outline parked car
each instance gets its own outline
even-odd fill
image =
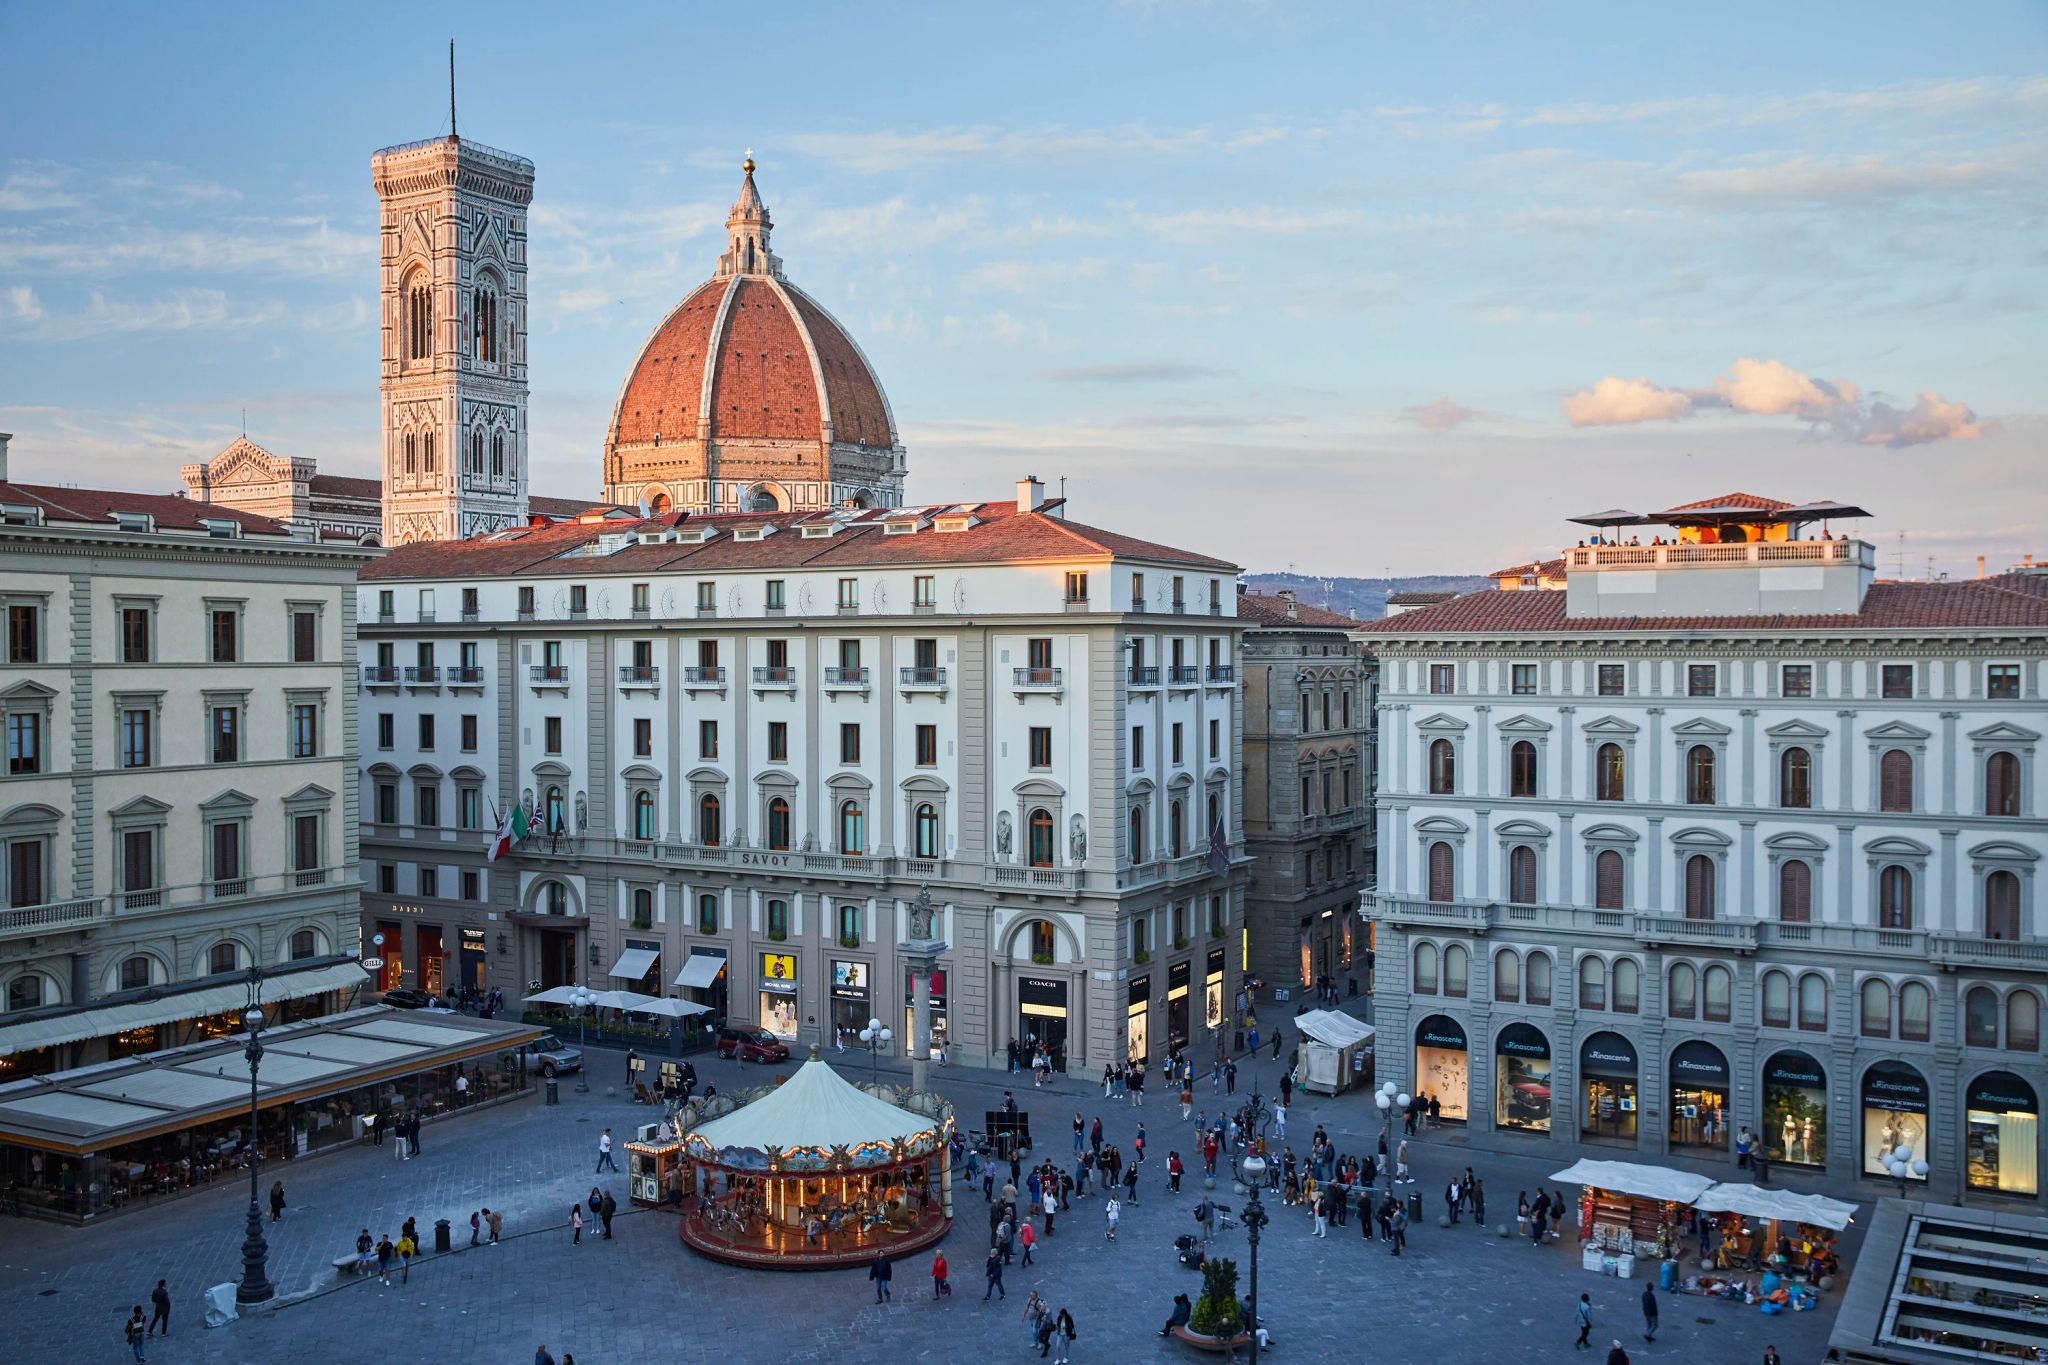
[[[791,1054],[787,1046],[765,1029],[752,1027],[724,1027],[719,1030],[715,1047],[718,1057],[763,1064],[788,1060]]]
[[[419,1009],[428,1006],[434,998],[427,992],[413,988],[398,988],[386,992],[382,998],[382,1003],[398,1008],[407,1009]]]
[[[537,1068],[542,1076],[550,1078],[560,1073],[580,1070],[583,1060],[581,1050],[566,1045],[553,1034],[544,1034],[539,1038],[529,1042],[521,1049],[526,1057],[529,1069]]]

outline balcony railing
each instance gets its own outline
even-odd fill
[[[440,687],[442,671],[438,665],[411,665],[404,668],[404,683],[409,687]]]
[[[1014,670],[1013,688],[1020,691],[1055,692],[1063,689],[1063,669],[1056,667],[1019,667]]]
[[[1786,563],[1874,566],[1874,553],[1870,543],[1852,540],[1807,540],[1721,544],[1619,545],[1581,546],[1566,549],[1568,570],[1716,565],[1756,565]]]
[[[914,666],[900,668],[900,686],[907,690],[916,689],[928,690],[945,688],[947,684],[947,670],[943,667],[919,667]]]
[[[824,685],[829,688],[866,688],[869,684],[869,671],[866,667],[856,666],[827,666],[824,671]]]
[[[726,683],[726,669],[719,665],[697,665],[685,667],[685,685],[696,687],[723,687]]]
[[[1650,948],[1674,943],[1703,948],[1721,948],[1746,955],[1755,951],[1759,941],[1757,921],[1733,919],[1695,919],[1677,915],[1637,914],[1634,918],[1634,936]]]
[[[1959,966],[1992,968],[2015,971],[2048,972],[2048,942],[2000,939],[1996,940],[1949,932],[1937,932],[1929,935],[1930,958],[1937,966],[1949,969]]]
[[[1134,687],[1156,687],[1159,682],[1159,666],[1134,666],[1128,670],[1128,684]]]
[[[530,676],[532,684],[537,687],[548,686],[566,688],[569,682],[569,670],[566,665],[554,664],[531,665]]]
[[[1181,598],[1176,598],[1172,600],[1171,609],[1173,614],[1180,615],[1186,614],[1187,607],[1185,599]]]
[[[1212,684],[1230,684],[1235,682],[1235,670],[1234,665],[1226,664],[1212,664],[1207,666],[1207,681]]]
[[[1198,683],[1200,678],[1200,668],[1196,665],[1173,665],[1169,671],[1169,684],[1177,686],[1192,686]]]
[[[0,939],[41,934],[86,927],[107,916],[107,902],[103,897],[0,909]]]
[[[363,683],[367,686],[396,686],[401,678],[400,669],[395,665],[367,665],[362,668]]]
[[[619,666],[619,683],[621,687],[653,687],[658,685],[660,669],[657,665],[624,664]]]
[[[796,685],[796,671],[793,666],[783,665],[757,666],[752,669],[753,685],[759,688],[776,688],[793,690]]]
[[[458,665],[450,667],[447,671],[447,681],[450,686],[459,687],[481,687],[486,679],[484,669],[479,665]]]

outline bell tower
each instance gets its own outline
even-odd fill
[[[527,317],[527,212],[535,169],[530,161],[450,135],[381,150],[373,155],[373,183],[380,205],[382,486],[384,544],[463,538],[525,522],[528,506]]]

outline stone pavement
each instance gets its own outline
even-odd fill
[[[1022,1305],[1032,1287],[1077,1318],[1076,1362],[1194,1360],[1155,1334],[1175,1292],[1198,1293],[1200,1277],[1176,1264],[1171,1238],[1190,1229],[1198,1163],[1177,1200],[1163,1189],[1167,1150],[1191,1151],[1177,1105],[1155,1091],[1138,1111],[1073,1078],[1035,1092],[1024,1075],[1013,1081],[1042,1155],[1068,1156],[1072,1112],[1103,1116],[1109,1139],[1124,1147],[1142,1118],[1153,1158],[1115,1244],[1104,1239],[1099,1200],[1076,1200],[1029,1268],[1011,1266],[1007,1302],[981,1304],[986,1204],[961,1183],[946,1248],[956,1295],[933,1303],[925,1255],[898,1265],[892,1304],[876,1306],[864,1271],[781,1275],[714,1265],[681,1248],[670,1215],[621,1209],[615,1241],[571,1246],[566,1211],[590,1189],[599,1129],[626,1135],[652,1111],[604,1093],[621,1079],[623,1059],[593,1049],[593,1093],[579,1096],[566,1081],[558,1109],[530,1100],[445,1121],[426,1130],[420,1159],[399,1164],[388,1148],[361,1148],[279,1168],[291,1204],[283,1224],[265,1224],[283,1302],[219,1331],[200,1326],[199,1292],[237,1276],[246,1187],[224,1187],[82,1229],[15,1220],[0,1243],[0,1321],[11,1362],[125,1361],[119,1324],[161,1275],[173,1282],[175,1338],[148,1343],[153,1364],[284,1360],[528,1362],[538,1342],[585,1365],[635,1361],[938,1362],[1026,1349]],[[1666,1294],[1658,1342],[1642,1342],[1637,1281],[1619,1282],[1582,1272],[1572,1240],[1539,1249],[1471,1227],[1436,1228],[1443,1183],[1468,1162],[1478,1169],[1496,1217],[1558,1166],[1554,1159],[1481,1154],[1425,1137],[1410,1146],[1426,1213],[1400,1260],[1360,1236],[1355,1221],[1318,1242],[1303,1211],[1274,1205],[1260,1253],[1260,1298],[1282,1360],[1460,1361],[1588,1358],[1572,1350],[1572,1307],[1582,1290],[1594,1295],[1597,1344],[1619,1336],[1633,1361],[1750,1362],[1773,1342],[1789,1363],[1820,1360],[1841,1289],[1816,1312],[1765,1318],[1753,1308]],[[416,1262],[409,1285],[335,1279],[329,1265],[363,1227],[393,1234],[412,1213],[430,1244],[433,1219],[453,1221],[457,1252]],[[1298,1098],[1289,1115],[1289,1139],[1300,1153],[1320,1120],[1343,1150],[1367,1151],[1380,1126],[1367,1094]],[[954,1067],[935,1074],[971,1128],[1012,1077]],[[505,1243],[467,1250],[467,1213],[484,1203],[507,1212]],[[700,1073],[725,1089],[761,1081],[761,1069],[700,1061]],[[1217,1253],[1238,1258],[1241,1289],[1249,1276],[1241,1229],[1218,1237]],[[1205,1081],[1197,1086],[1197,1108],[1216,1109]],[[848,1054],[845,1073],[858,1080],[867,1069]],[[601,1182],[622,1197],[625,1181],[608,1173]],[[1269,1087],[1278,1071],[1268,1062],[1255,1069]]]

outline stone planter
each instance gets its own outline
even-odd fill
[[[1241,1333],[1232,1338],[1195,1333],[1183,1325],[1173,1328],[1173,1335],[1175,1339],[1199,1351],[1215,1354],[1250,1348],[1252,1340],[1250,1333]]]

